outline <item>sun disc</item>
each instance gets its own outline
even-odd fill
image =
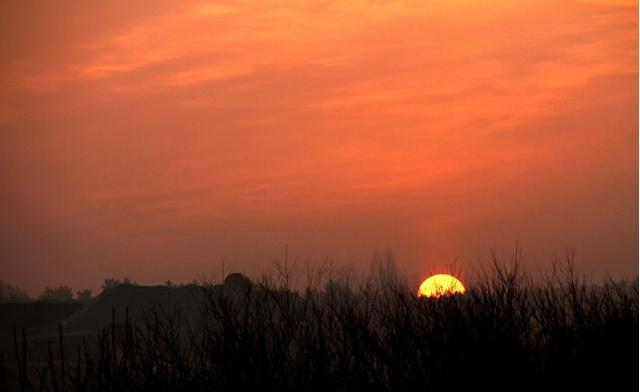
[[[438,298],[444,296],[448,296],[456,294],[462,294],[465,292],[465,288],[459,280],[451,275],[445,274],[438,274],[431,276],[422,282],[419,288],[417,295],[419,297]]]

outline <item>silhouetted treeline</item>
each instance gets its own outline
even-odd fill
[[[89,288],[79,290],[74,293],[72,288],[64,285],[51,287],[47,286],[37,298],[30,297],[26,291],[1,280],[0,281],[0,303],[23,303],[39,301],[40,302],[72,302],[76,301],[82,303],[89,303],[93,297],[93,290]],[[123,284],[130,285],[134,285],[137,283],[125,277],[122,281],[112,278],[107,278],[102,285],[102,293]]]
[[[187,315],[177,308],[151,313],[142,322],[132,323],[127,312],[99,334],[95,340],[81,343],[73,353],[55,351],[63,345],[50,346],[48,365],[43,367],[37,379],[25,377],[26,358],[21,357],[23,337],[16,331],[15,340],[19,379],[24,390],[64,391],[170,391],[209,390],[332,391],[501,390],[556,390],[614,390],[638,387],[638,282],[608,282],[595,286],[577,278],[570,261],[562,271],[534,280],[521,271],[516,260],[506,267],[496,262],[465,295],[422,300],[390,271],[356,288],[336,279],[304,292],[292,292],[285,282],[266,281],[255,284],[238,275],[228,278],[225,285],[204,284],[198,291],[199,314]]]

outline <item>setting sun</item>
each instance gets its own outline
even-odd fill
[[[419,288],[417,295],[420,299],[422,297],[437,298],[443,296],[447,296],[455,294],[462,294],[465,292],[465,288],[461,282],[456,278],[447,274],[438,274],[430,277],[423,281]]]

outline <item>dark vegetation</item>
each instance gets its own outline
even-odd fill
[[[240,274],[230,274],[222,285],[209,283],[179,287],[168,285],[154,291],[157,298],[178,294],[184,298],[162,308],[155,307],[142,313],[130,309],[110,307],[117,298],[135,298],[148,294],[123,284],[109,288],[76,316],[74,320],[106,318],[92,334],[74,335],[72,322],[59,326],[35,363],[30,357],[33,340],[16,327],[10,334],[11,349],[2,351],[0,386],[15,390],[72,391],[293,390],[346,391],[375,390],[413,391],[418,390],[536,390],[540,389],[599,390],[636,389],[638,384],[638,282],[609,281],[595,286],[576,276],[571,259],[552,274],[534,279],[521,271],[517,259],[507,266],[494,262],[492,269],[479,274],[479,279],[465,295],[431,299],[416,299],[415,290],[398,277],[390,264],[382,265],[372,279],[357,285],[318,272],[310,274],[305,290],[291,290],[291,277],[286,267],[277,269],[275,275],[254,284]],[[186,295],[193,307],[180,306]]]
[[[29,296],[27,292],[8,283],[0,280],[0,304],[11,303],[9,304],[37,302],[50,303],[68,303],[77,302],[85,304],[91,301],[93,292],[92,289],[87,288],[76,291],[74,296],[73,289],[67,286],[46,287],[42,293],[35,299]],[[102,291],[105,292],[121,285],[135,285],[136,283],[127,278],[122,281],[112,278],[106,278],[102,286]]]

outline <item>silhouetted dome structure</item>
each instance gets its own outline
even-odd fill
[[[233,290],[247,290],[251,288],[252,284],[251,280],[247,278],[247,277],[240,273],[231,273],[225,278],[224,283],[225,288],[229,288]]]

